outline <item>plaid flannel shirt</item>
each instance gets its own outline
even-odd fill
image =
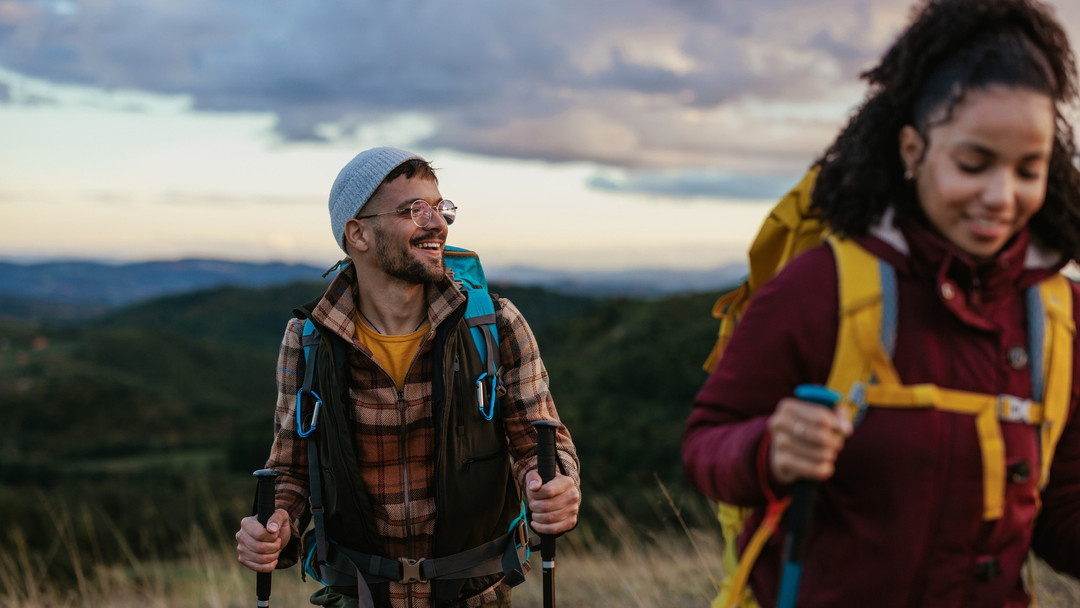
[[[370,352],[358,341],[355,326],[357,281],[351,264],[337,275],[311,316],[349,344],[346,403],[353,403],[358,420],[356,441],[361,477],[375,508],[376,525],[391,558],[406,557],[414,559],[431,557],[436,514],[435,495],[435,439],[432,405],[432,342],[437,328],[466,299],[451,280],[453,275],[428,287],[428,316],[432,327],[420,347],[399,391],[390,377],[372,358]],[[536,467],[536,435],[531,423],[538,420],[559,420],[548,386],[548,377],[531,329],[517,308],[508,299],[501,299],[497,319],[502,377],[507,393],[501,400],[502,421],[513,461],[512,472],[522,488],[526,472]],[[274,440],[267,466],[283,472],[277,483],[277,507],[287,510],[292,516],[294,539],[308,519],[308,468],[306,446],[296,430],[296,396],[303,380],[305,364],[300,339],[303,321],[292,319],[288,324],[280,350],[276,374],[278,389]],[[430,605],[430,583],[390,584],[392,605],[414,607]],[[555,442],[562,470],[580,485],[578,458],[567,429],[560,428]],[[505,587],[496,586],[467,603],[472,607],[505,594]],[[278,567],[286,567],[298,561],[298,553],[283,554]]]

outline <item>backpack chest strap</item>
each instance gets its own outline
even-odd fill
[[[940,411],[974,416],[982,463],[984,496],[983,519],[988,521],[998,519],[1003,515],[1007,473],[1005,445],[1001,429],[1001,422],[1023,423],[1035,426],[1042,426],[1044,422],[1044,409],[1042,404],[1010,395],[991,395],[944,388],[931,384],[899,386],[880,385],[859,386],[856,392],[864,401],[858,405],[861,411],[868,405],[872,407],[900,409],[932,409]]]
[[[830,237],[828,241],[835,253],[840,281],[840,319],[836,350],[828,384],[830,388],[848,396],[840,405],[857,422],[868,404],[875,407],[910,408],[929,408],[974,416],[982,455],[984,486],[984,520],[1002,517],[1006,476],[1005,449],[999,422],[1020,422],[1039,427],[1040,489],[1046,486],[1055,448],[1064,428],[1071,399],[1073,349],[1075,336],[1071,288],[1068,280],[1058,273],[1028,289],[1026,300],[1032,387],[1032,400],[1006,395],[989,395],[943,388],[935,385],[903,385],[891,360],[896,338],[898,297],[894,270],[852,241]]]

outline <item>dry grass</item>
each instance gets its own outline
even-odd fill
[[[254,575],[235,562],[231,549],[205,547],[196,557],[179,562],[148,564],[139,568],[91,569],[82,588],[61,592],[33,575],[34,569],[18,569],[30,576],[13,577],[14,572],[5,564],[0,580],[0,608],[108,607],[125,608],[235,608],[251,606],[254,602]],[[565,608],[607,606],[645,607],[707,605],[715,592],[706,577],[694,575],[702,571],[697,556],[685,539],[669,538],[651,542],[649,547],[636,546],[636,541],[615,547],[583,548],[576,543],[562,542],[559,547],[556,573],[558,606]],[[271,605],[296,607],[307,605],[307,597],[319,587],[312,582],[302,583],[296,569],[274,574]],[[538,608],[543,604],[539,558],[534,555],[533,570],[527,581],[514,591],[514,605],[520,608]],[[720,554],[713,541],[711,551]]]
[[[94,548],[76,547],[72,530],[75,525],[92,525],[83,510],[77,518],[63,512],[51,514],[58,530],[55,554],[62,551],[75,557],[74,587],[60,590],[44,576],[49,556],[33,556],[27,551],[24,537],[17,528],[7,533],[7,541],[0,545],[0,608],[241,608],[254,604],[254,574],[236,563],[231,531],[210,540],[195,526],[185,540],[188,559],[169,562],[152,558],[143,560],[125,548],[128,564],[108,567],[82,561],[79,555],[95,554]],[[616,542],[600,542],[582,529],[559,540],[556,575],[558,607],[565,608],[589,608],[600,606],[655,608],[674,606],[708,606],[715,593],[721,555],[717,529],[654,532],[629,524],[613,505],[605,505],[606,528],[615,533]],[[1080,605],[1080,583],[1056,573],[1040,562],[1036,566],[1034,576],[1041,608],[1061,608]],[[308,605],[307,597],[319,587],[313,582],[302,583],[296,569],[275,573],[271,605],[296,607]],[[533,573],[514,593],[514,604],[519,608],[540,608],[542,601],[539,555],[533,555]],[[670,507],[678,514],[678,510],[669,498]],[[109,521],[96,522],[108,528]]]

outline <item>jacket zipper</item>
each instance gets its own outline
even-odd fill
[[[402,451],[402,472],[405,525],[405,537],[406,557],[413,560],[414,550],[412,541],[411,524],[410,489],[408,471],[408,456],[405,427],[406,423],[406,402],[403,388],[397,391],[397,410],[399,414],[399,439]],[[407,378],[421,351],[428,341],[428,336],[425,336],[409,364],[405,377]],[[393,381],[389,373],[369,354],[368,359],[385,375]],[[407,605],[412,608],[413,604],[413,593],[406,591]],[[404,585],[408,591],[409,584]]]
[[[408,464],[409,456],[407,448],[406,433],[406,404],[403,390],[398,390],[398,407],[400,419],[399,432],[399,441],[401,442],[402,456],[402,465],[403,490],[405,522],[405,538],[408,557],[412,558],[411,534],[410,484],[409,486]]]
[[[408,559],[414,559],[415,553],[412,540],[411,505],[410,496],[411,488],[409,482],[408,468],[409,458],[406,437],[406,411],[407,407],[403,388],[398,390],[398,400],[400,420],[399,429],[399,439],[401,443],[402,457],[402,468],[404,511],[405,523],[405,544]],[[404,377],[407,379],[411,373],[420,352],[428,342],[428,338],[432,334],[430,330],[415,352]],[[413,594],[408,590],[406,594],[408,607],[413,608]],[[406,583],[405,588],[409,589],[412,583]]]

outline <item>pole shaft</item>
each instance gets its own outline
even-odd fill
[[[556,467],[555,433],[560,424],[554,421],[540,421],[532,423],[537,432],[537,469],[543,483],[547,483],[555,477]],[[556,538],[552,535],[540,534],[543,581],[543,608],[555,608],[555,570]]]
[[[256,516],[259,523],[265,526],[274,510],[276,489],[275,485],[276,477],[281,473],[267,469],[263,469],[254,473],[257,479],[256,501],[257,509]],[[257,608],[268,608],[271,588],[272,573],[261,573],[257,573],[256,584]]]

